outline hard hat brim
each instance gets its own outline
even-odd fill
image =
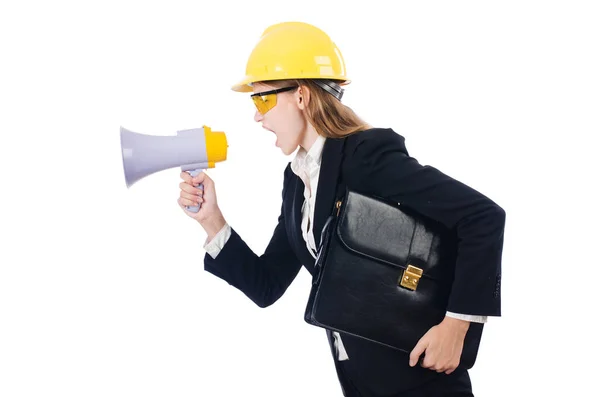
[[[240,92],[245,93],[254,91],[251,85],[251,83],[252,79],[246,78],[237,83],[231,87],[232,90],[236,92]]]
[[[344,86],[350,84],[351,80],[347,79],[341,80],[334,78],[329,77],[325,77],[322,75],[318,75],[312,76],[308,75],[304,75],[300,77],[290,77],[270,78],[246,78],[240,81],[231,87],[232,91],[244,93],[253,92],[252,83],[259,82],[264,82],[285,80],[300,79],[320,79],[333,80],[337,81],[339,85]]]

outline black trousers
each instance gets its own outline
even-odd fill
[[[327,331],[334,362],[341,388],[345,397],[469,397],[473,397],[472,387],[468,370],[455,370],[451,375],[439,374],[430,369],[412,370],[406,370],[406,368],[398,368],[398,372],[392,371],[392,376],[398,379],[398,384],[407,383],[407,387],[400,390],[383,392],[378,384],[365,384],[364,377],[357,373],[357,365],[351,361],[338,361],[331,333]],[[412,377],[409,381],[403,382],[402,377]],[[354,357],[354,361],[360,358]]]

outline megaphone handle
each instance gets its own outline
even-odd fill
[[[186,209],[191,212],[197,213],[199,211],[200,207],[200,203],[197,204],[199,205],[193,206],[186,206]],[[203,171],[204,170],[200,168],[195,170],[187,171],[187,172],[193,177],[197,176],[199,173]],[[198,188],[203,189],[203,184],[200,184]]]

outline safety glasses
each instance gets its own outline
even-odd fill
[[[277,94],[293,90],[297,88],[297,86],[293,86],[256,93],[251,95],[251,97],[259,113],[264,114],[274,107],[277,103]]]

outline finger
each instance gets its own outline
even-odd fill
[[[410,354],[410,358],[409,365],[412,367],[416,365],[421,355],[426,349],[428,345],[428,340],[425,338],[421,338],[415,347]]]
[[[187,210],[186,206],[187,207],[193,206],[192,207],[198,206],[199,203],[202,203],[190,200],[180,197],[177,201],[181,208],[185,209],[183,210]]]
[[[456,362],[450,364],[446,369],[445,373],[449,375],[450,374],[456,370],[458,368],[459,362],[458,362],[454,361]]]
[[[186,171],[182,171],[180,174],[180,178],[184,180],[187,183],[192,184],[192,179],[193,179],[191,175],[187,172]]]
[[[185,182],[181,182],[179,185],[180,189],[185,192],[193,195],[197,195],[202,196],[203,194],[203,188],[197,187],[192,186],[192,185]]]
[[[426,351],[421,363],[421,367],[426,368],[433,370],[437,370],[442,368],[443,364],[441,363],[440,358],[439,351],[433,347],[434,346],[429,345]]]
[[[435,360],[431,355],[431,353],[427,352],[425,356],[421,362],[421,367],[433,370],[435,370]]]
[[[203,171],[199,173],[194,177],[193,178],[193,183],[194,185],[201,184],[207,184],[212,183],[212,181],[210,177],[205,173]]]
[[[181,191],[180,193],[180,197],[193,202],[198,203],[202,202],[203,200],[203,196],[194,194],[192,194]]]
[[[185,206],[196,206],[199,204],[203,203],[205,201],[201,198],[196,196],[197,197],[188,198],[190,197],[181,197],[177,200],[180,200],[181,204]]]

